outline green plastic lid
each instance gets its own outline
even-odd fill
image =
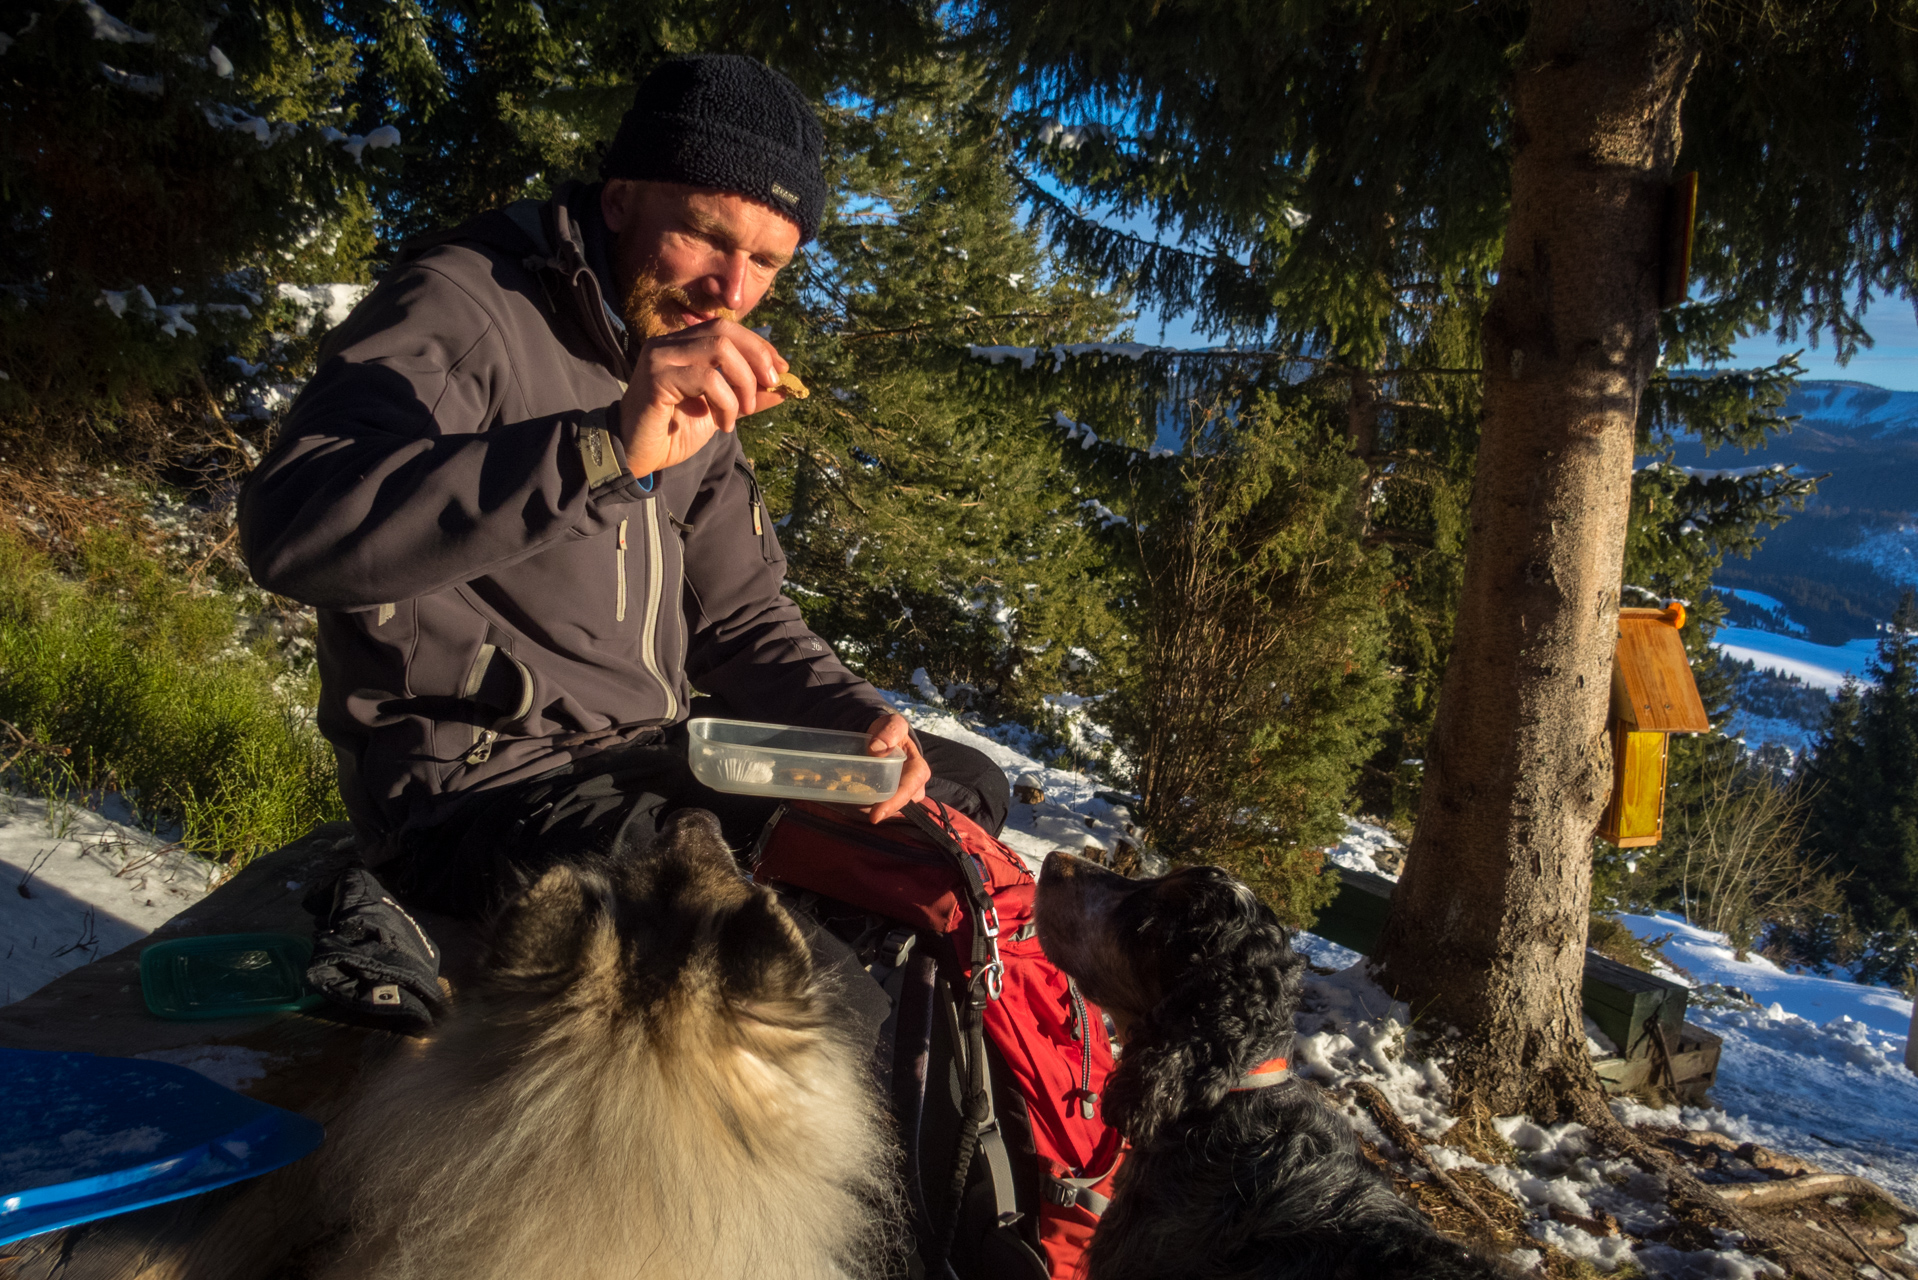
[[[218,1019],[307,1009],[319,1003],[322,997],[307,988],[304,975],[312,951],[309,938],[272,932],[191,937],[158,943],[140,952],[141,993],[149,1010],[158,1017],[181,1020]]]

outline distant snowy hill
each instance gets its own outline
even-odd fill
[[[1842,381],[1802,382],[1787,403],[1786,413],[1802,416],[1806,425],[1840,430],[1848,433],[1863,430],[1879,436],[1918,435],[1918,392],[1888,390],[1860,382]]]
[[[1877,634],[1878,625],[1888,621],[1903,590],[1918,586],[1918,392],[1892,391],[1849,380],[1802,382],[1785,407],[1799,422],[1762,452],[1750,456],[1726,449],[1710,455],[1698,444],[1681,445],[1674,460],[1681,466],[1708,468],[1784,464],[1803,474],[1826,476],[1807,508],[1768,535],[1763,548],[1749,560],[1731,558],[1718,573],[1717,586],[1768,596],[1803,629],[1799,638],[1821,646],[1838,647]],[[1771,629],[1740,611],[1731,619],[1735,625]]]

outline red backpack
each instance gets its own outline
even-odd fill
[[[959,811],[928,800],[877,826],[834,807],[799,801],[786,805],[769,824],[756,852],[755,881],[774,886],[848,942],[892,1002],[875,1064],[899,1122],[916,1247],[925,1275],[975,1277],[1067,1280],[1078,1275],[1123,1152],[1121,1138],[1099,1117],[1098,1100],[1114,1062],[1102,1018],[1041,950],[1032,916],[1035,881],[1018,856]]]

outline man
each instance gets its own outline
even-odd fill
[[[579,849],[644,843],[669,811],[691,804],[715,810],[737,848],[749,842],[773,805],[705,790],[686,767],[683,728],[694,688],[739,717],[866,732],[875,755],[903,747],[908,757],[899,790],[864,811],[876,823],[930,792],[997,831],[1008,805],[1003,774],[978,752],[911,732],[871,686],[843,666],[782,594],[784,559],[737,435],[741,423],[781,402],[786,360],[743,322],[817,226],[825,203],[819,124],[791,82],[748,58],[708,56],[671,60],[646,78],[606,155],[599,186],[570,186],[542,208],[529,201],[405,248],[396,267],[325,343],[317,372],[241,497],[241,544],[261,585],[319,607],[320,725],[339,757],[341,788],[356,826],[392,858],[386,873],[427,906],[464,915],[478,912],[519,873]]]

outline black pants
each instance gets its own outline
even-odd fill
[[[779,805],[777,800],[715,792],[694,778],[688,760],[683,724],[661,740],[609,749],[547,776],[474,794],[437,824],[399,834],[396,856],[376,869],[383,880],[415,906],[469,920],[486,915],[552,865],[584,856],[637,852],[648,846],[667,817],[681,808],[704,808],[717,815],[729,844],[743,855]],[[996,836],[1009,810],[1010,792],[1002,770],[978,750],[928,734],[916,737],[933,775],[926,794],[964,813]]]

